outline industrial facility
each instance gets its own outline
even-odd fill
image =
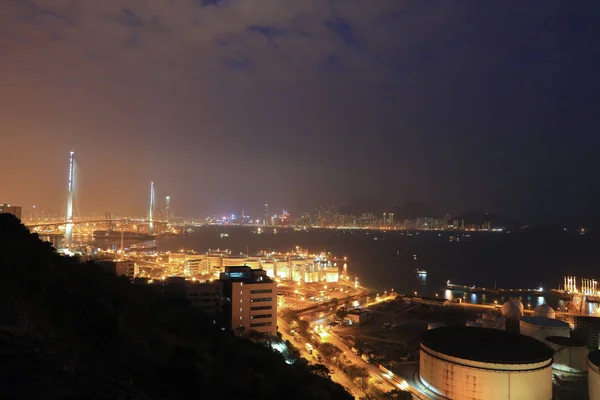
[[[451,399],[488,400],[502,399],[547,400],[552,398],[552,367],[554,351],[548,346],[533,338],[500,330],[475,327],[443,327],[426,331],[420,341],[420,380],[425,387],[440,396]]]

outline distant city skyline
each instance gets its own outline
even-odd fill
[[[77,152],[79,213],[145,214],[149,181],[155,181],[157,203],[171,195],[173,212],[185,216],[242,210],[258,215],[264,205],[296,213],[364,197],[400,204],[413,200],[423,201],[444,214],[476,209],[510,216],[598,214],[600,165],[595,150],[600,145],[598,104],[600,56],[595,38],[600,36],[598,1],[526,3],[417,2],[301,1],[282,7],[279,0],[138,2],[118,0],[108,2],[8,1],[0,4],[0,74],[2,121],[0,202],[61,211],[65,205],[66,156],[70,150]]]

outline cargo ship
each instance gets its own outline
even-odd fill
[[[93,231],[93,235],[94,239],[116,239],[120,240],[122,236],[124,240],[152,240],[156,237],[154,235],[137,233],[138,232],[126,231],[102,230]]]

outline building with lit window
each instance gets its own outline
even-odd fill
[[[8,204],[0,204],[0,213],[7,213],[12,214],[18,218],[19,219],[23,218],[22,217],[22,207],[20,206],[16,206]]]
[[[221,308],[226,326],[237,334],[252,330],[266,335],[277,336],[277,294],[276,283],[272,281],[263,269],[253,269],[247,266],[228,266],[220,275],[219,283],[221,288]]]

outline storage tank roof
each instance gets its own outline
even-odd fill
[[[443,327],[425,332],[420,340],[422,344],[435,351],[454,357],[483,362],[513,364],[522,364],[540,362],[551,359],[554,352],[550,347],[536,339],[526,336],[495,329],[472,327]]]
[[[600,367],[600,350],[594,350],[588,354],[588,358],[589,362],[593,363],[595,366]]]
[[[545,340],[553,344],[561,346],[576,347],[581,347],[586,346],[586,343],[580,340],[573,338],[569,337],[557,336],[550,336],[545,338]]]
[[[539,306],[534,310],[534,316],[541,317],[545,317],[554,319],[555,317],[555,313],[554,309],[546,304],[543,304]]]
[[[530,316],[525,316],[527,317],[522,317],[521,321],[528,324],[545,327],[569,327],[568,323],[560,320],[542,317]]]
[[[521,317],[524,309],[523,304],[519,300],[515,298],[511,298],[502,305],[501,311],[503,316],[512,319],[517,319]]]

